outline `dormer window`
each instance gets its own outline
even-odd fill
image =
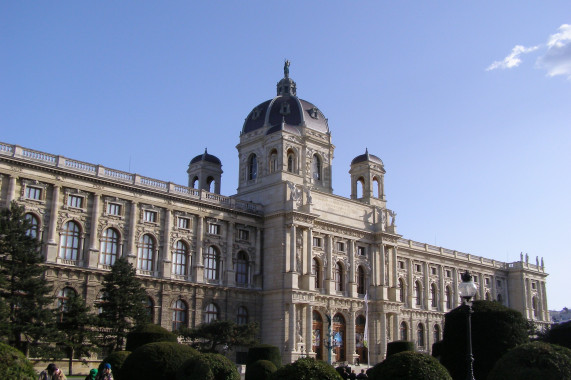
[[[260,116],[261,112],[259,108],[255,108],[252,112],[251,119],[254,120],[258,119]]]
[[[318,119],[318,109],[315,107],[314,107],[310,109],[309,112],[310,117],[315,118],[313,119]]]
[[[290,108],[290,106],[288,102],[283,102],[281,103],[280,114],[284,115],[288,115],[291,113]]]

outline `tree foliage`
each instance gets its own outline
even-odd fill
[[[567,321],[559,324],[552,325],[543,335],[542,340],[549,343],[555,344],[571,349],[571,321]]]
[[[35,380],[37,376],[32,364],[20,351],[4,343],[0,343],[0,376],[2,379],[21,380]]]
[[[452,380],[452,379],[446,368],[439,363],[436,359],[431,356],[424,354],[408,351],[404,351],[391,355],[384,361],[376,365],[368,371],[369,379],[374,380],[389,379],[412,380]]]
[[[144,305],[147,300],[147,295],[141,282],[136,276],[136,269],[124,258],[118,258],[112,267],[111,272],[105,275],[103,281],[103,296],[101,306],[102,311],[100,315],[101,321],[104,328],[102,332],[106,339],[103,344],[113,350],[119,350],[123,349],[126,337],[129,331],[138,325],[148,321],[148,315]]]
[[[95,328],[98,322],[97,317],[91,313],[90,307],[86,305],[84,300],[78,295],[72,293],[65,303],[61,312],[61,317],[57,324],[60,335],[59,341],[67,348],[69,363],[68,373],[72,376],[72,371],[73,358],[79,356],[90,356],[91,354],[99,351],[97,344],[97,332]]]
[[[176,380],[240,380],[240,375],[236,367],[229,359],[222,355],[210,353],[205,353],[193,357],[182,364],[176,374]]]
[[[257,343],[258,327],[257,323],[251,323],[244,325],[237,325],[236,323],[229,321],[216,320],[209,323],[204,323],[194,328],[184,328],[179,330],[179,334],[190,342],[191,346],[202,352],[211,353],[222,353],[236,346],[250,346]]]
[[[138,326],[127,334],[126,349],[128,351],[134,351],[139,347],[149,343],[158,342],[178,342],[177,336],[171,332],[160,326],[151,323],[147,323]]]
[[[38,344],[42,340],[50,340],[56,332],[54,315],[52,289],[47,283],[44,277],[44,269],[41,265],[43,258],[40,252],[41,243],[30,233],[32,225],[26,217],[24,208],[12,202],[11,207],[0,210],[0,297],[3,311],[0,315],[0,332],[7,337],[8,343],[26,354],[30,345]]]
[[[335,369],[334,367],[322,361],[318,361],[312,358],[301,358],[294,362],[281,367],[271,375],[270,380],[312,380],[316,379],[323,380],[342,380],[342,378]]]

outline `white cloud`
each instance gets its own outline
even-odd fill
[[[547,71],[547,75],[551,77],[559,75],[563,75],[571,80],[571,25],[567,24],[564,24],[559,27],[558,33],[551,35],[548,40],[546,53],[542,56],[538,58],[537,63],[538,67],[545,69]]]
[[[527,47],[520,45],[516,45],[512,50],[510,54],[501,61],[495,61],[485,70],[489,71],[497,69],[508,69],[519,66],[521,62],[520,55],[535,51],[539,48],[539,46]]]

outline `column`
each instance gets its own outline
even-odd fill
[[[424,293],[423,302],[421,306],[426,310],[430,310],[430,300],[429,302],[431,291],[430,287],[429,274],[429,267],[427,262],[423,262],[423,271],[424,289]]]
[[[387,314],[381,311],[379,320],[380,324],[380,332],[378,332],[376,328],[374,331],[379,334],[377,335],[379,343],[378,344],[380,349],[379,356],[376,361],[382,361],[386,353],[386,345],[388,340],[387,333]],[[370,333],[372,324],[369,324],[374,321],[366,320],[369,325],[369,349],[377,345],[376,340],[371,339]]]
[[[379,285],[386,286],[386,284],[388,273],[386,273],[386,265],[385,248],[383,244],[379,244],[375,246],[376,250],[375,257],[376,259],[374,265],[375,281],[374,285]]]
[[[227,262],[226,269],[227,267],[226,276],[226,283],[230,286],[235,286],[235,274],[233,256],[233,247],[234,235],[235,223],[231,221],[228,222],[227,241],[226,263]]]
[[[308,283],[308,290],[315,290],[315,277],[319,274],[313,275],[312,274],[313,257],[312,250],[312,228],[307,228],[306,233],[306,258],[307,256],[306,264],[306,268],[305,270],[309,280]]]
[[[347,274],[348,276],[348,291],[347,293],[349,297],[355,297],[357,294],[356,290],[355,273],[356,273],[355,266],[355,253],[356,249],[354,240],[349,240],[348,243],[349,267],[350,265],[349,270]]]
[[[490,277],[491,283],[492,281],[491,292],[492,292],[491,297],[492,300],[497,300],[497,290],[496,279],[495,275],[493,275]]]
[[[445,283],[444,280],[445,275],[445,271],[442,265],[438,265],[439,285],[439,301],[438,303],[439,307],[438,311],[446,311]]]
[[[57,233],[57,224],[59,205],[60,189],[60,185],[54,185],[53,187],[51,208],[50,210],[49,229],[48,233],[47,254],[47,262],[55,262],[57,257],[57,243],[56,239]]]
[[[289,272],[296,272],[297,268],[296,267],[296,228],[295,224],[292,223],[290,227],[290,249],[289,256],[290,254],[289,267]]]
[[[408,269],[407,278],[407,305],[412,308],[415,304],[413,298],[415,287],[415,285],[413,279],[413,263],[411,259],[407,259],[407,264]]]
[[[101,194],[93,194],[93,202],[91,219],[91,223],[89,245],[89,251],[87,263],[86,263],[88,267],[92,268],[96,268],[98,263],[98,255],[99,251],[97,241],[97,229],[99,220],[100,210],[100,204]]]
[[[325,279],[325,286],[327,294],[331,294],[335,292],[335,287],[333,283],[332,276],[332,269],[334,265],[332,261],[332,236],[327,234],[325,238],[326,248],[325,246],[326,252],[327,264],[324,269]]]
[[[204,216],[198,216],[195,218],[196,224],[196,245],[195,249],[196,255],[196,259],[195,272],[193,277],[195,278],[196,282],[200,283],[204,282],[203,273],[203,238],[204,220]]]
[[[454,308],[458,307],[459,303],[458,288],[458,272],[457,268],[452,268],[452,270],[453,282],[451,291],[452,295],[452,308]]]
[[[172,263],[171,248],[170,233],[172,226],[172,219],[173,221],[172,212],[170,209],[165,209],[165,215],[163,233],[163,251],[159,276],[165,278],[171,278],[172,272]]]
[[[256,268],[255,269],[255,274],[259,276],[262,272],[261,263],[261,239],[262,229],[257,227],[256,230],[256,237],[255,250],[256,254],[255,263]]]
[[[346,335],[345,339],[347,356],[346,359],[349,363],[354,364],[355,360],[358,356],[356,352],[355,335],[355,311],[351,310],[349,313],[349,321],[347,321],[346,330]]]
[[[295,321],[296,319],[295,306],[294,302],[289,305],[289,330],[288,339],[290,343],[290,351],[292,352],[296,351],[295,330]]]
[[[19,178],[13,175],[10,175],[9,178],[8,187],[8,191],[6,199],[6,207],[9,208],[11,203],[15,198],[16,179]]]
[[[547,295],[545,285],[545,281],[540,281],[539,286],[541,290],[541,294],[542,314],[542,320],[545,321],[549,321],[549,314],[547,300]]]
[[[313,336],[312,332],[313,328],[313,308],[311,304],[307,304],[305,308],[306,312],[305,343],[306,352],[309,356],[314,357],[316,356],[313,350]],[[323,339],[323,337],[320,338]]]
[[[129,238],[127,254],[127,258],[130,263],[136,265],[137,252],[136,231],[137,220],[138,214],[137,216],[138,203],[135,201],[131,201],[131,204],[129,216]]]
[[[397,258],[398,250],[396,246],[394,246],[391,251],[392,251],[392,266],[391,264],[392,271],[392,275],[391,277],[392,283],[388,285],[394,287],[398,286],[398,272],[397,268],[398,262]]]

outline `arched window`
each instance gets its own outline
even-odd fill
[[[253,180],[257,178],[258,166],[257,161],[257,157],[254,153],[249,157],[248,164],[248,180]]]
[[[187,274],[187,259],[189,252],[188,246],[184,241],[178,240],[175,245],[173,252],[173,274],[183,276]]]
[[[241,251],[237,255],[235,279],[237,285],[248,285],[248,279],[249,275],[248,270],[248,256],[245,252]]]
[[[431,286],[431,306],[435,308],[437,307],[438,303],[438,293],[436,284],[433,283]]]
[[[213,246],[209,246],[207,250],[204,258],[205,264],[205,278],[208,280],[219,280],[219,266],[220,256],[218,250]]]
[[[498,294],[497,297],[497,301],[501,304],[503,304],[503,299],[501,294]]]
[[[270,154],[269,165],[270,173],[273,173],[278,171],[278,157],[277,150],[273,149]]]
[[[334,273],[334,277],[335,287],[336,291],[344,291],[344,280],[343,282],[344,276],[344,270],[342,262],[338,262],[335,267]]]
[[[423,324],[421,323],[419,323],[417,327],[417,343],[418,347],[424,347],[425,345],[425,329]]]
[[[107,302],[106,300],[105,302],[105,293],[102,291],[100,291],[97,295],[94,304],[97,310],[97,313],[100,314],[103,312],[103,304]]]
[[[533,317],[536,318],[538,317],[538,308],[537,297],[533,296],[535,297],[532,297],[532,303]]]
[[[99,262],[104,265],[113,265],[117,257],[119,249],[119,235],[117,231],[111,228],[108,228],[103,231],[101,239],[100,253],[100,257]]]
[[[287,171],[291,173],[293,173],[297,170],[295,170],[296,165],[295,160],[295,155],[294,151],[290,149],[287,153]]]
[[[25,215],[25,219],[29,222],[29,226],[26,232],[27,235],[33,238],[39,238],[39,220],[34,214],[28,213],[26,214]]]
[[[317,258],[313,258],[312,263],[312,275],[314,276],[315,284],[315,289],[320,289],[322,281],[321,280],[321,266],[319,261]]]
[[[213,321],[218,320],[218,308],[215,304],[211,303],[209,304],[208,304],[205,310],[204,317],[204,321],[205,323],[209,323]]]
[[[207,185],[207,191],[210,192],[215,192],[215,179],[211,176],[210,175],[207,179],[206,183]]]
[[[357,293],[360,294],[365,294],[365,272],[362,266],[357,267]]]
[[[197,176],[193,177],[191,184],[192,188],[198,188],[199,182],[199,178],[200,177]]]
[[[317,181],[320,181],[322,177],[322,167],[321,160],[317,154],[313,154],[312,165],[312,178]]]
[[[183,327],[186,327],[187,323],[187,306],[185,302],[179,299],[173,302],[172,307],[172,331],[176,331]]]
[[[400,333],[400,340],[405,341],[409,340],[408,339],[408,328],[406,322],[402,321],[404,322],[401,322],[399,331]]]
[[[60,258],[66,260],[78,260],[80,243],[80,229],[78,224],[74,221],[70,221],[65,224],[60,237]]]
[[[416,305],[418,306],[422,306],[422,287],[420,282],[418,280],[415,284],[415,295]]]
[[[365,182],[364,178],[363,177],[359,177],[357,180],[356,185],[356,196],[358,200],[364,196]]]
[[[378,177],[373,177],[373,192],[372,196],[376,198],[380,198],[381,196],[380,197],[381,192],[380,181]]]
[[[436,342],[440,341],[441,337],[440,339],[441,334],[440,331],[440,327],[437,323],[436,325],[435,323],[433,333],[433,338],[434,342]]]
[[[143,304],[147,313],[148,319],[150,323],[154,323],[154,303],[151,297],[147,297]]]
[[[58,293],[56,299],[57,297],[57,307],[60,314],[59,316],[60,320],[60,322],[63,318],[63,313],[67,311],[68,309],[69,302],[68,302],[70,297],[76,296],[76,293],[74,289],[69,287],[63,287]]]
[[[400,277],[398,283],[399,281],[398,297],[399,297],[398,301],[403,302],[405,302],[405,283],[403,279],[401,278]]]
[[[446,286],[446,292],[445,290],[446,300],[446,305],[447,309],[452,309],[452,292],[450,286]]]
[[[139,245],[138,250],[138,269],[146,271],[153,271],[153,260],[155,249],[155,241],[153,237],[149,234],[145,234],[141,236]]]
[[[239,325],[244,325],[248,323],[248,313],[247,309],[243,306],[240,306],[238,309],[236,319],[236,323]]]

